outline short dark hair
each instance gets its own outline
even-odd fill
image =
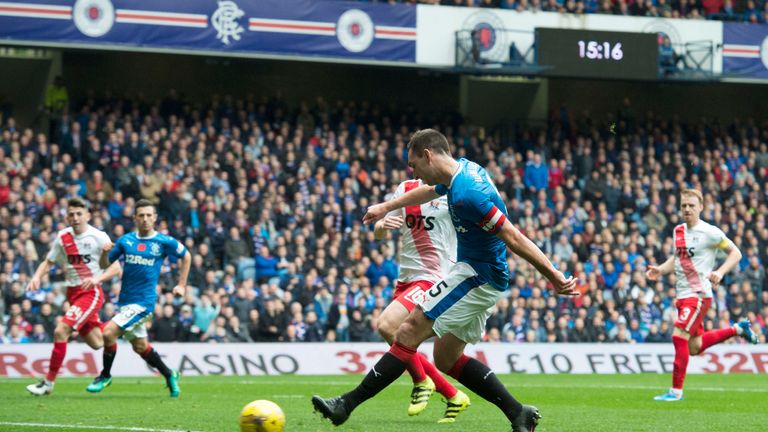
[[[436,130],[432,129],[422,129],[413,134],[408,144],[408,150],[419,154],[423,152],[423,150],[428,149],[435,153],[450,154],[450,147],[446,138],[443,134]]]
[[[83,199],[79,197],[73,197],[75,198],[70,198],[67,202],[67,207],[69,208],[71,207],[82,208],[89,211],[89,207],[87,202]]]
[[[152,202],[147,199],[141,199],[135,203],[135,211],[139,211],[137,210],[144,207],[152,207],[155,213],[157,213],[157,210],[155,206]]]

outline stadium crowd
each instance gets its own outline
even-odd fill
[[[427,114],[410,107],[385,106],[362,101],[332,103],[321,98],[290,107],[278,94],[271,98],[215,96],[204,105],[189,103],[173,91],[158,101],[109,95],[89,96],[53,119],[50,132],[20,127],[11,116],[0,119],[0,343],[50,342],[57,318],[66,308],[60,268],[44,279],[42,291],[25,292],[26,283],[48,250],[57,230],[64,228],[64,207],[68,198],[81,195],[92,204],[92,225],[107,232],[113,240],[133,229],[133,204],[142,197],[158,205],[160,231],[182,240],[193,255],[187,297],[177,299],[170,293],[176,278],[176,263],[168,262],[158,290],[162,291],[150,331],[150,340],[168,342],[379,341],[375,320],[390,299],[397,274],[397,233],[376,242],[372,227],[360,223],[367,205],[385,200],[408,175],[406,145],[411,131],[435,125],[450,138],[455,156],[471,158],[488,168],[509,208],[510,219],[561,268],[578,277],[581,298],[556,298],[547,290],[547,281],[519,258],[509,256],[511,290],[487,323],[488,342],[659,342],[669,340],[674,319],[674,275],[650,284],[644,273],[647,263],[662,263],[672,251],[672,230],[679,222],[679,189],[687,186],[703,190],[706,203],[701,218],[720,227],[744,253],[740,265],[725,280],[705,321],[706,329],[729,325],[742,317],[750,318],[763,343],[768,332],[768,286],[764,265],[768,260],[767,187],[768,169],[768,124],[749,119],[722,123],[710,118],[693,123],[636,112],[627,98],[616,111],[602,116],[570,112],[564,105],[553,112],[546,127],[519,127],[503,133],[464,124],[458,114]],[[105,284],[106,301],[101,319],[113,316],[120,280]]]
[[[708,19],[727,21],[739,21],[751,23],[768,23],[768,14],[764,0],[358,0],[366,2],[421,4],[482,8],[496,8],[526,12],[554,12],[580,14],[588,13],[669,18]]]

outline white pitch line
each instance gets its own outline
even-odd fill
[[[658,389],[660,386],[642,385],[583,385],[561,384],[516,384],[513,382],[506,385],[511,388],[517,387],[532,388],[584,388],[615,389],[626,389],[647,390]],[[342,386],[351,384],[345,381],[324,381],[320,382],[312,381],[289,381],[267,380],[240,380],[235,384],[251,385],[249,384],[283,385],[289,384],[302,385],[333,385]],[[691,387],[691,390],[715,392],[743,392],[768,393],[768,388],[748,388],[726,387]],[[391,385],[412,386],[412,382],[403,380],[404,381],[396,381]],[[195,384],[208,384],[208,383],[188,381],[186,385]]]
[[[135,427],[103,426],[80,425],[74,424],[54,424],[34,423],[12,422],[0,422],[1,425],[24,427],[33,427],[37,428],[42,427],[48,428],[69,429],[82,429],[105,430],[127,431],[144,432],[197,432],[195,431],[168,429],[159,429]]]

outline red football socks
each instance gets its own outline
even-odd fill
[[[672,388],[675,389],[682,390],[686,374],[687,367],[689,360],[689,353],[688,340],[679,336],[672,336],[672,341],[675,348],[675,359],[673,365],[673,379]]]
[[[67,342],[65,341],[63,342],[54,342],[54,346],[51,355],[49,369],[45,379],[52,382],[55,381],[57,375],[62,365],[64,359],[66,355],[67,347]]]
[[[425,369],[422,362],[423,356],[417,353],[416,353],[407,364],[407,369],[412,378],[414,384],[422,382],[426,379]]]
[[[436,391],[443,395],[447,399],[454,397],[457,393],[457,389],[449,382],[444,377],[430,361],[425,356],[417,355],[421,362],[424,371],[433,381],[436,387]]]
[[[706,349],[712,346],[722,342],[737,335],[735,327],[729,327],[729,328],[714,330],[707,332],[702,335],[702,344],[700,349],[699,354],[703,353]]]

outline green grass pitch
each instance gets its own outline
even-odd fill
[[[23,388],[34,380],[26,379],[0,379],[0,431],[238,431],[238,412],[247,403],[256,399],[270,399],[282,406],[287,418],[287,431],[408,431],[429,432],[510,431],[507,421],[495,407],[469,392],[473,404],[452,424],[440,425],[435,422],[442,416],[444,405],[438,395],[433,395],[428,408],[419,416],[408,418],[406,411],[410,389],[410,380],[404,376],[375,398],[358,408],[344,426],[336,428],[313,412],[310,401],[311,395],[333,396],[349,390],[360,381],[361,376],[270,376],[266,377],[186,377],[181,380],[182,394],[178,400],[170,400],[161,378],[115,378],[113,384],[101,394],[88,394],[84,389],[89,379],[58,379],[54,394],[47,397],[33,397]],[[670,431],[679,432],[707,431],[768,432],[768,374],[756,375],[692,375],[687,378],[684,402],[656,402],[651,399],[666,390],[670,381],[670,375],[505,375],[499,376],[518,399],[539,407],[544,417],[536,432]]]

